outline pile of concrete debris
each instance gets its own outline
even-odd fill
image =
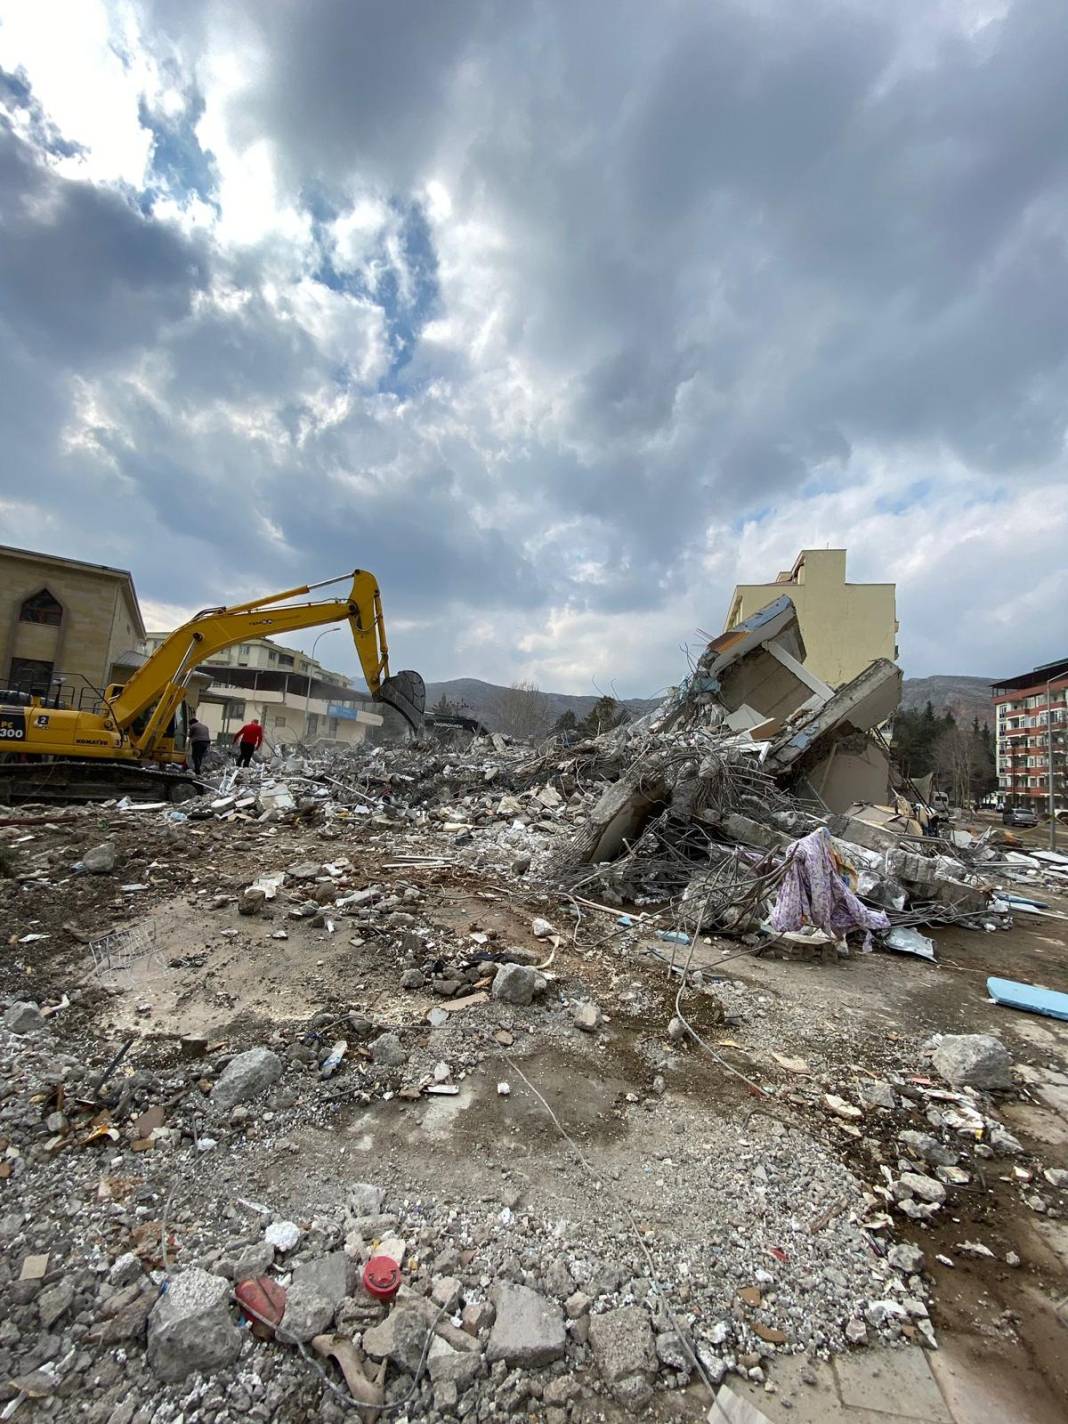
[[[652,715],[575,746],[553,741],[538,749],[465,729],[466,745],[443,746],[437,739],[401,746],[299,749],[245,773],[226,768],[214,777],[218,794],[161,813],[170,821],[215,819],[269,823],[300,817],[343,833],[362,821],[370,828],[446,833],[449,851],[436,847],[421,863],[523,875],[540,884],[642,912],[678,938],[713,932],[741,937],[760,952],[828,956],[876,946],[932,958],[933,944],[917,927],[951,923],[984,930],[1010,927],[1012,912],[1035,904],[1003,886],[1019,880],[1064,882],[1068,858],[1022,852],[950,828],[943,834],[913,785],[897,778],[880,728],[898,705],[902,675],[894,663],[879,659],[848,684],[834,691],[809,672],[794,606],[785,596],[708,645],[692,674]]]

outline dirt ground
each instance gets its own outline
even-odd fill
[[[54,872],[107,833],[121,838],[125,861],[118,877],[64,877],[60,887],[5,886],[0,901],[6,947],[0,966],[3,992],[47,1002],[80,986],[89,991],[58,1020],[106,1054],[135,1034],[147,1061],[166,1063],[182,1035],[203,1034],[225,1051],[243,1049],[326,1011],[365,1013],[414,1029],[433,1051],[432,996],[400,991],[394,941],[337,916],[332,929],[289,918],[281,897],[256,918],[239,916],[235,901],[209,907],[262,872],[305,858],[348,857],[347,882],[419,885],[422,916],[446,935],[488,934],[492,943],[545,952],[530,932],[532,914],[549,914],[566,928],[551,971],[564,983],[578,981],[610,1016],[606,1031],[596,1037],[543,1035],[535,1019],[508,1053],[483,1040],[456,1096],[355,1104],[340,1098],[335,1119],[292,1131],[285,1151],[250,1151],[240,1165],[246,1192],[269,1192],[280,1204],[341,1199],[347,1181],[385,1175],[458,1200],[500,1196],[503,1184],[579,1220],[604,1214],[543,1105],[515,1076],[516,1064],[654,1235],[673,1216],[673,1152],[744,1137],[760,1099],[745,1081],[774,1089],[823,1144],[868,1180],[874,1171],[863,1141],[829,1118],[809,1096],[791,1097],[791,1074],[772,1054],[805,1059],[807,1070],[846,1086],[896,1070],[927,1076],[921,1045],[933,1033],[995,1032],[1012,1052],[1023,1081],[997,1105],[1005,1122],[1045,1167],[1068,1168],[1068,1024],[1014,1012],[987,1001],[985,978],[992,973],[1068,992],[1068,920],[1019,915],[1011,932],[934,931],[938,963],[878,953],[828,965],[758,958],[730,939],[700,945],[694,962],[712,994],[687,996],[687,1014],[713,1052],[673,1048],[663,1035],[678,987],[660,943],[622,941],[612,915],[589,910],[574,933],[564,903],[454,870],[389,869],[390,843],[368,831],[325,843],[313,829],[216,825],[135,830],[93,812],[53,825],[7,831],[8,855],[54,851]],[[1068,1222],[1026,1207],[1014,1163],[998,1157],[956,1199],[953,1216],[930,1228],[902,1230],[922,1247],[936,1287],[931,1313],[937,1331],[959,1337],[982,1369],[1025,1369],[1032,1420],[1062,1419],[1068,1384]],[[149,947],[132,966],[98,970],[85,942],[106,928],[139,926]],[[970,1239],[985,1242],[1000,1259],[935,1259]],[[1068,916],[1068,900],[1042,893],[1053,909]],[[652,1097],[658,1072],[668,1080],[658,1107]],[[661,1031],[662,1049],[650,1050],[650,1026]],[[513,1091],[502,1098],[494,1086],[507,1078]]]

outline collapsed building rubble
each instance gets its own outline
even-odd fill
[[[239,772],[220,766],[206,794],[177,806],[137,803],[26,814],[0,838],[10,863],[0,905],[12,928],[0,1047],[0,1288],[15,1304],[0,1334],[6,1400],[83,1413],[93,1424],[345,1417],[352,1402],[421,1419],[498,1421],[526,1411],[562,1424],[613,1402],[636,1411],[661,1390],[694,1390],[704,1406],[723,1382],[773,1389],[779,1357],[938,1341],[935,1263],[989,1260],[1011,1271],[1021,1259],[991,1217],[955,1224],[996,1173],[1017,1212],[1059,1217],[1068,1203],[1066,1172],[1024,1147],[1005,1111],[1022,1084],[1055,1093],[1055,1075],[1017,1062],[989,1035],[883,1032],[863,1039],[826,1005],[827,979],[913,968],[867,958],[823,976],[810,1001],[780,1002],[720,967],[746,956],[770,977],[816,978],[807,964],[762,963],[771,954],[836,963],[871,944],[917,953],[918,926],[1007,927],[1063,869],[993,837],[929,836],[908,792],[868,781],[897,674],[884,664],[835,693],[805,676],[789,607],[713,642],[688,681],[650,717],[577,745],[521,746],[463,727],[463,738],[377,747],[296,749]],[[61,946],[65,978],[39,968]]]

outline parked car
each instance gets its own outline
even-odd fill
[[[1002,812],[1002,820],[1004,825],[1026,828],[1036,827],[1038,823],[1038,817],[1034,809],[1022,807],[1009,807]]]

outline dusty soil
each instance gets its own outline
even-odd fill
[[[596,1197],[544,1106],[516,1075],[517,1065],[655,1238],[674,1228],[700,1188],[702,1152],[728,1153],[777,1116],[803,1127],[821,1147],[873,1182],[880,1159],[893,1161],[897,1118],[881,1140],[877,1120],[856,1138],[824,1111],[808,1080],[817,1077],[838,1092],[896,1071],[926,1076],[921,1046],[932,1033],[993,1032],[1001,1037],[1024,1072],[1021,1088],[998,1103],[1004,1120],[1043,1167],[1068,1167],[1068,1024],[1015,1013],[986,1001],[985,977],[994,973],[1068,991],[1068,921],[1021,916],[1008,934],[935,930],[938,964],[879,953],[829,965],[755,958],[727,939],[700,945],[694,960],[709,992],[686,995],[685,1013],[712,1051],[673,1046],[664,1034],[678,990],[658,941],[636,944],[617,933],[613,915],[587,911],[577,929],[563,902],[453,869],[388,869],[394,840],[362,826],[339,842],[311,827],[199,824],[177,828],[90,811],[65,822],[6,832],[9,859],[44,854],[44,885],[0,881],[0,923],[7,946],[0,963],[0,985],[7,994],[47,1002],[81,985],[89,991],[61,1014],[66,1031],[104,1059],[132,1035],[142,1062],[156,1067],[174,1061],[180,1034],[204,1034],[227,1052],[268,1041],[324,1012],[361,1013],[411,1028],[433,1055],[436,1035],[425,1020],[434,995],[400,991],[395,939],[337,916],[333,931],[291,918],[283,896],[253,918],[239,916],[235,902],[209,909],[221,894],[235,894],[258,874],[303,859],[349,858],[350,885],[419,886],[420,912],[447,944],[485,933],[490,945],[547,953],[529,931],[533,914],[548,914],[563,929],[552,971],[565,991],[578,986],[609,1013],[607,1029],[589,1038],[530,1017],[506,1052],[492,1039],[492,1022],[471,1028],[473,1061],[456,1096],[359,1104],[339,1092],[332,1117],[291,1130],[283,1150],[251,1148],[240,1160],[241,1187],[293,1208],[338,1201],[353,1178],[396,1180],[449,1201],[496,1200],[506,1185],[546,1210],[593,1221],[615,1208]],[[923,1249],[936,1284],[932,1315],[936,1328],[987,1342],[1033,1370],[1035,1400],[1068,1398],[1068,1226],[1051,1190],[1045,1215],[1022,1204],[1023,1186],[1011,1161],[998,1158],[956,1196],[952,1218],[922,1229],[901,1229]],[[99,974],[85,940],[130,925],[151,930],[139,960]],[[107,836],[120,842],[124,860],[115,876],[73,876],[68,866]],[[1002,1259],[968,1259],[955,1250],[965,1240],[981,1240]],[[681,1392],[659,1408],[686,1414],[700,1403]],[[807,1062],[800,1075],[778,1064],[775,1052]],[[775,1103],[764,1102],[751,1084],[775,1090]],[[705,1204],[730,1222],[731,1203]],[[692,1158],[687,1169],[675,1161],[683,1144]],[[1011,1248],[1022,1263],[1010,1269],[1002,1258]],[[1068,904],[1042,893],[1060,912]]]

